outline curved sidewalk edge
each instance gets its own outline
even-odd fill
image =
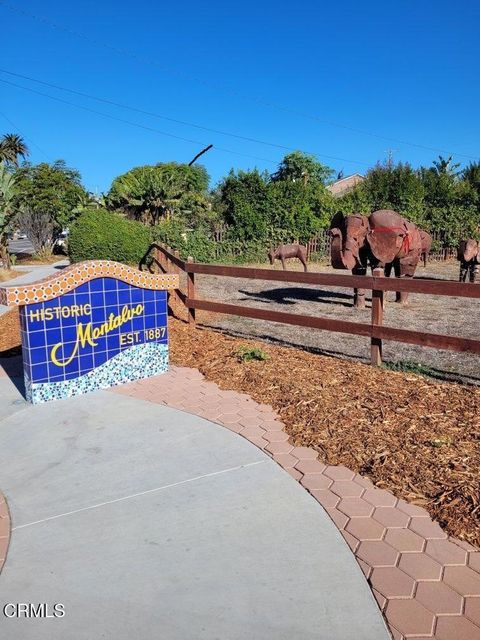
[[[326,465],[317,459],[317,452],[312,448],[292,446],[281,422],[272,407],[258,404],[248,395],[220,389],[215,383],[207,381],[198,370],[172,366],[167,374],[114,388],[110,391],[162,404],[189,412],[222,425],[244,437],[264,451],[310,492],[329,514],[354,554],[385,617],[394,640],[429,638],[440,640],[480,640],[480,551],[468,543],[448,537],[423,509],[397,498],[388,491],[376,488],[370,480],[343,467]]]
[[[10,516],[7,503],[4,496],[0,491],[0,574],[6,559],[10,537],[11,525]]]

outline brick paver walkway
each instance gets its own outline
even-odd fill
[[[371,587],[395,640],[429,638],[440,640],[480,640],[480,552],[469,544],[448,537],[424,509],[395,498],[390,492],[376,488],[368,479],[341,466],[327,466],[317,459],[317,452],[310,448],[291,446],[283,424],[270,406],[258,404],[247,395],[221,389],[214,383],[206,381],[197,370],[172,366],[168,374],[112,389],[112,391],[190,412],[216,422],[241,435],[266,452],[317,499],[336,524],[358,561]]]
[[[375,488],[369,480],[341,466],[327,466],[317,459],[317,452],[309,448],[291,446],[283,424],[270,406],[258,404],[247,395],[220,389],[215,383],[207,381],[197,370],[172,366],[167,374],[112,389],[115,393],[125,394],[186,411],[216,422],[241,435],[266,452],[318,500],[338,527],[366,576],[395,640],[405,639],[434,638],[438,640],[480,640],[480,552],[467,543],[448,537],[424,509],[395,498],[390,492]],[[4,498],[0,493],[0,570],[7,551],[10,528],[9,514]],[[4,363],[10,377],[20,374],[21,359],[10,359]],[[0,376],[6,374],[0,366]]]
[[[11,525],[8,507],[5,499],[2,493],[0,491],[0,573],[6,558],[9,542]]]

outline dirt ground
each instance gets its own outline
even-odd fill
[[[362,322],[370,322],[370,298],[367,293],[367,308],[361,311],[353,307],[352,292],[344,288],[328,288],[294,283],[288,284],[267,281],[196,275],[197,297],[229,303],[314,316]],[[216,314],[199,314],[199,318],[206,326],[218,328],[241,337],[259,338],[278,344],[305,347],[316,352],[362,362],[368,362],[370,356],[369,339],[359,336],[315,330],[252,319]],[[474,338],[479,338],[479,319],[480,303],[479,299],[449,298],[432,295],[410,294],[409,307],[403,307],[394,302],[395,293],[388,292],[384,321],[386,325],[401,328]],[[424,365],[430,368],[432,375],[445,379],[480,385],[480,356],[421,347],[388,341],[384,341],[384,361],[392,363],[407,361]],[[418,268],[417,278],[457,280],[459,267],[456,261],[429,264]],[[343,273],[328,266],[311,264],[310,271]],[[291,260],[289,268],[297,268]]]

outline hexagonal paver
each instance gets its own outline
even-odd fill
[[[372,592],[375,598],[380,609],[382,612],[387,602],[387,599],[377,591],[374,589],[372,589]]]
[[[445,569],[443,578],[444,582],[452,587],[457,592],[464,596],[480,596],[480,575],[469,567],[457,566],[447,566]]]
[[[310,473],[322,473],[327,468],[324,464],[317,460],[306,459],[302,459],[297,462],[296,467],[298,470],[305,474]]]
[[[259,417],[243,416],[242,416],[240,420],[240,424],[245,427],[248,428],[255,428],[260,426],[262,422]]]
[[[355,474],[353,479],[356,483],[365,488],[370,488],[374,487],[372,482],[369,478],[362,476],[359,474]]]
[[[6,537],[10,535],[10,519],[8,518],[0,518],[0,537]]]
[[[354,479],[355,474],[344,466],[332,466],[328,465],[324,473],[333,480],[338,481],[346,481]]]
[[[274,454],[273,459],[284,468],[294,467],[298,461],[295,457],[290,454]],[[300,471],[299,473],[300,477],[303,475]]]
[[[332,482],[331,479],[327,478],[322,474],[318,474],[305,474],[304,475],[301,481],[302,485],[309,490],[329,489]]]
[[[258,437],[249,437],[248,440],[253,444],[263,450],[266,450],[267,445],[268,445],[267,441],[262,438]]]
[[[258,427],[252,427],[246,428],[242,427],[239,432],[242,436],[249,440],[252,438],[264,437],[265,431]],[[235,427],[240,427],[242,426],[238,423]]]
[[[267,441],[272,442],[287,442],[289,439],[289,435],[282,431],[264,431],[264,436],[263,436]]]
[[[465,598],[465,615],[473,622],[480,627],[480,598]]]
[[[350,519],[345,529],[359,540],[381,540],[385,532],[385,527],[371,518],[369,517],[358,517]]]
[[[423,537],[427,539],[446,539],[447,537],[446,533],[442,530],[439,524],[434,522],[428,518],[420,517],[412,517],[408,526],[409,529],[417,533]]]
[[[272,454],[288,453],[292,452],[293,446],[287,442],[270,442],[267,447],[264,448]]]
[[[480,552],[470,552],[468,558],[468,563],[470,567],[478,572],[480,572]]]
[[[433,635],[434,615],[414,599],[393,599],[388,602],[385,612],[388,621],[404,635]]]
[[[373,505],[358,497],[346,497],[341,500],[337,508],[351,518],[354,517],[367,517],[372,514],[374,509]]]
[[[397,567],[380,567],[374,569],[370,577],[370,582],[375,589],[385,597],[389,599],[397,597],[412,597],[415,585],[415,581],[409,576]]]
[[[341,497],[360,497],[364,493],[365,489],[356,483],[351,480],[342,480],[338,481],[335,481],[331,487],[332,491]]]
[[[358,558],[356,558],[359,565],[366,578],[368,579],[371,574],[372,570],[372,568],[366,563]]]
[[[285,471],[291,475],[295,480],[300,481],[302,477],[303,477],[301,473],[294,468],[292,467],[288,467],[284,469],[286,470]]]
[[[385,536],[385,541],[400,552],[418,552],[422,551],[425,544],[425,540],[417,534],[407,529],[388,529]]]
[[[335,508],[325,508],[325,510],[331,518],[339,530],[342,531],[345,527],[349,519],[342,513]]]
[[[423,553],[406,553],[401,556],[400,561],[398,566],[410,576],[417,580],[431,580],[436,581],[440,580],[442,572],[442,566],[437,562]]]
[[[408,524],[410,520],[410,517],[394,507],[377,507],[374,512],[373,518],[384,525],[385,527],[392,528],[405,528]]]
[[[395,507],[397,500],[390,492],[380,489],[374,488],[366,489],[366,490],[362,497],[368,502],[377,507],[385,506],[388,507]]]
[[[355,553],[355,552],[359,545],[360,544],[358,539],[351,535],[345,530],[342,530],[342,535],[344,539],[347,543],[353,553]]]
[[[460,616],[442,616],[438,618],[436,627],[435,638],[439,640],[480,640],[480,628],[464,617]]]
[[[284,430],[285,424],[277,420],[272,420],[268,419],[270,420],[263,420],[262,422],[262,426],[268,431],[280,431]]]
[[[359,546],[356,553],[357,557],[364,561],[372,567],[389,566],[395,566],[399,555],[397,551],[388,545],[383,541],[363,541]]]
[[[335,507],[339,504],[340,500],[338,496],[327,489],[328,490],[312,490],[311,494],[323,507],[327,508],[331,508]]]
[[[447,540],[428,540],[425,551],[430,556],[439,562],[444,565],[465,565],[467,561],[467,552],[454,543]]]
[[[451,537],[450,536],[449,540],[466,551],[468,552],[471,551],[476,551],[476,547],[475,547],[467,541],[458,539]]]
[[[313,449],[309,447],[295,447],[292,454],[300,460],[308,460],[306,459],[314,460],[318,458],[318,453]]]
[[[457,593],[442,582],[419,582],[415,597],[424,606],[435,614],[461,614],[463,606],[463,598]]]

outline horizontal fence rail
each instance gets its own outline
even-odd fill
[[[382,269],[376,269],[371,276],[300,272],[269,269],[195,263],[190,257],[186,262],[168,247],[154,244],[145,255],[140,266],[146,263],[148,255],[164,271],[185,272],[187,279],[187,294],[177,289],[176,296],[188,310],[188,322],[195,327],[195,310],[232,315],[286,324],[368,337],[371,341],[371,361],[375,366],[382,363],[382,339],[428,347],[480,354],[480,340],[383,326],[384,291],[397,291],[453,297],[480,298],[480,286],[476,284],[413,278],[385,278]],[[195,274],[284,282],[292,282],[313,285],[324,285],[344,288],[372,290],[372,310],[370,323],[353,322],[321,317],[288,313],[199,299],[195,294]]]

